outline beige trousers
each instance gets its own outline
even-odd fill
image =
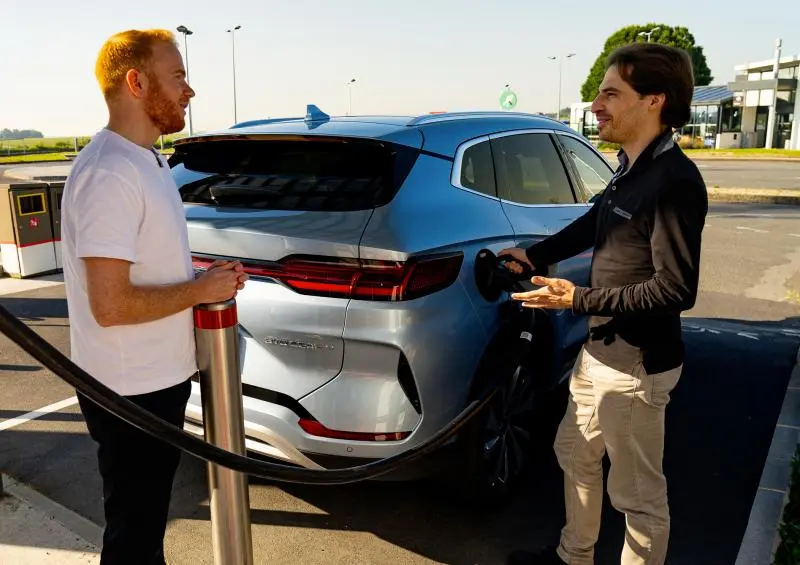
[[[628,372],[621,372],[603,364],[581,349],[570,381],[570,396],[566,413],[559,427],[555,443],[555,451],[565,479],[566,524],[562,531],[558,553],[563,560],[571,565],[592,565],[594,556],[594,547],[599,535],[603,494],[602,456],[607,452],[611,463],[608,481],[609,497],[614,507],[626,516],[626,536],[621,561],[622,565],[661,565],[665,562],[670,526],[666,481],[662,470],[665,412],[672,391],[679,379],[683,367],[649,376],[639,363]]]

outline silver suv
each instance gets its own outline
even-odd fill
[[[306,117],[245,122],[226,130],[180,139],[170,163],[185,205],[193,260],[199,270],[218,257],[242,260],[251,279],[237,298],[247,445],[252,451],[309,466],[349,466],[394,455],[426,440],[455,417],[497,375],[514,320],[503,311],[511,305],[505,295],[487,298],[478,291],[474,263],[479,251],[526,245],[557,231],[587,211],[590,199],[605,187],[613,172],[608,163],[584,138],[560,123],[542,116],[504,112],[440,114],[417,117],[330,117],[310,105]],[[498,396],[493,406],[453,443],[447,457],[465,490],[489,498],[505,495],[527,458],[525,444],[533,432],[529,419],[513,422],[506,400]],[[536,329],[530,363],[541,389],[562,382],[587,334],[586,319],[564,312],[536,311]],[[586,285],[592,253],[587,252],[550,268],[552,274]],[[187,428],[202,434],[199,386],[195,382],[187,415]]]

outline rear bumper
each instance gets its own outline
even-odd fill
[[[369,442],[355,442],[310,436],[299,425],[300,416],[287,407],[243,395],[245,437],[247,449],[270,458],[303,466],[309,468],[319,468],[311,456],[339,456],[348,459],[378,460],[401,453],[416,443],[413,435],[403,441]],[[185,415],[186,431],[202,436],[203,432],[202,404],[199,383],[193,381],[191,393]]]

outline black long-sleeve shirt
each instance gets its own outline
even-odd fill
[[[708,202],[705,184],[696,166],[673,141],[671,131],[667,130],[650,144],[629,169],[624,151],[619,153],[620,167],[609,185],[587,213],[556,234],[528,248],[527,257],[538,267],[559,262],[594,246],[589,287],[575,288],[573,307],[575,314],[589,314],[590,337],[586,345],[586,351],[605,364],[624,372],[630,372],[641,362],[648,373],[655,374],[674,368],[683,363],[684,349],[681,333],[680,313],[693,307],[697,296],[702,232],[708,208]]]

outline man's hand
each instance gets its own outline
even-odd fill
[[[531,283],[543,287],[532,291],[512,294],[511,298],[522,302],[523,307],[553,309],[570,309],[572,308],[575,285],[569,281],[563,279],[551,278],[536,276],[531,279]]]
[[[509,255],[513,257],[514,261],[507,261],[505,264],[506,269],[514,273],[518,274],[522,273],[524,269],[523,265],[526,265],[531,271],[535,270],[534,266],[530,261],[527,256],[525,249],[519,248],[508,248],[500,251],[496,256],[500,257],[504,255]]]
[[[241,263],[237,261],[215,261],[196,281],[200,299],[200,303],[209,303],[222,302],[236,296],[237,292],[243,288],[248,276],[243,270]]]
[[[232,263],[233,264],[233,268],[239,275],[239,284],[237,290],[242,290],[244,287],[244,283],[249,279],[248,275],[244,273],[244,268],[240,261],[231,261],[218,259],[213,262],[206,270],[205,272],[208,272],[220,267],[224,267]]]

